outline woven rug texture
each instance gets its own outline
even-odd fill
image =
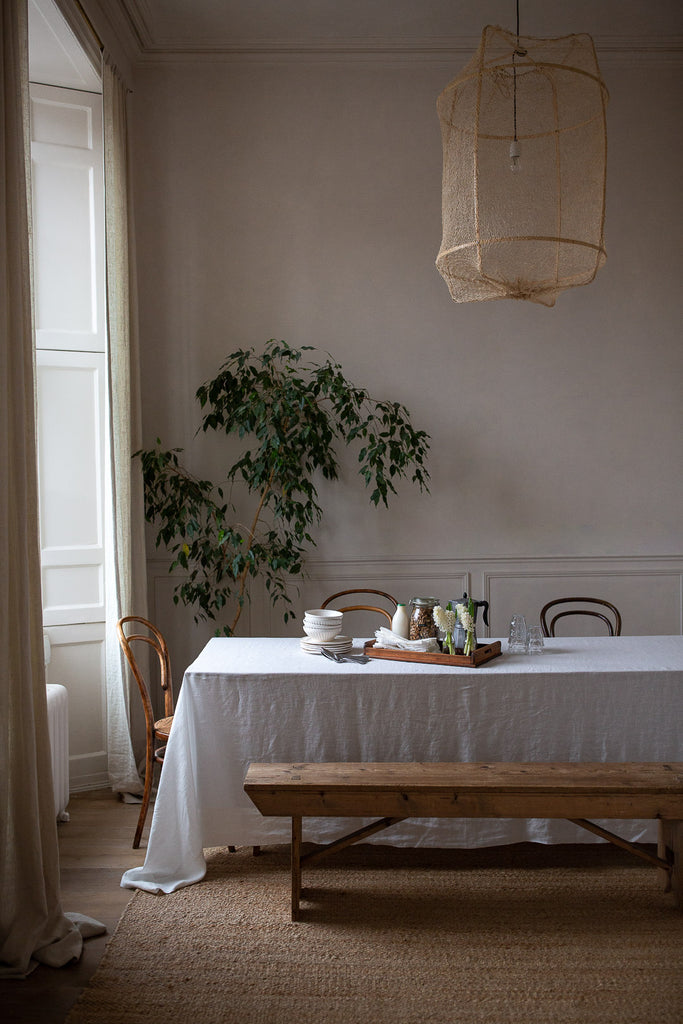
[[[268,847],[256,858],[248,849],[208,851],[207,880],[168,896],[135,892],[94,976],[67,1019],[67,1024],[144,1024],[154,1019],[172,1024],[358,1024],[660,1024],[683,1022],[683,915],[662,890],[658,871],[606,844],[556,848],[527,844],[489,850],[407,850],[368,845],[352,848],[305,870],[301,921],[290,921],[289,848]]]

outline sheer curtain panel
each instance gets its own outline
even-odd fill
[[[3,194],[0,209],[0,544],[5,564],[0,579],[0,730],[0,783],[2,787],[0,857],[0,976],[25,977],[39,960],[58,967],[80,956],[83,941],[79,929],[63,913],[59,897],[59,871],[56,824],[52,782],[44,668],[34,404],[34,372],[30,245],[27,0],[3,0],[0,10],[0,134],[0,182]]]
[[[128,166],[127,89],[105,51],[102,63],[105,175],[105,209],[108,358],[110,413],[110,469],[111,489],[107,575],[107,599],[106,658],[109,778],[113,789],[124,794],[142,794],[142,787],[135,763],[130,730],[131,712],[127,668],[117,640],[116,623],[123,615],[147,615],[142,477],[138,464],[132,465],[132,453],[140,446],[140,414],[138,362],[135,329],[135,308],[132,267],[132,209],[128,186]]]

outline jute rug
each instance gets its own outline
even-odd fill
[[[66,1021],[70,1024],[148,1024],[151,1020],[174,1024],[390,1024],[677,1024],[683,1020],[683,916],[661,890],[658,872],[627,854],[608,846],[548,847],[531,845],[474,851],[401,850],[369,845],[352,848],[305,871],[301,921],[290,922],[288,848],[270,847],[254,858],[249,850],[210,850],[207,880],[168,896],[134,894],[94,977]]]

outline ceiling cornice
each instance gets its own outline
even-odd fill
[[[152,21],[146,0],[82,0],[83,6],[97,11],[100,18],[106,19],[126,49],[131,63],[138,68],[173,63],[262,63],[367,62],[375,60],[385,63],[460,62],[474,53],[480,41],[480,35],[403,39],[390,38],[282,39],[218,39],[202,41],[190,36],[169,38],[155,37],[150,27]],[[647,66],[680,65],[683,61],[683,36],[673,35],[633,36],[593,35],[601,66]]]
[[[134,23],[122,0],[115,2],[104,0],[78,0],[78,4],[82,9],[105,49],[112,49],[124,54],[130,65],[134,65],[141,59],[151,43],[151,40],[143,38],[136,32]]]
[[[149,27],[149,14],[145,0],[119,0],[113,6],[117,8],[121,19],[125,19],[128,24],[128,34],[135,40],[141,54],[154,49],[156,45]]]
[[[284,41],[280,40],[240,40],[231,44],[218,42],[208,43],[159,41],[141,46],[135,59],[135,65],[149,67],[157,64],[203,62],[269,63],[277,62],[364,62],[375,60],[396,63],[447,62],[469,58],[476,50],[481,37],[462,37],[416,39],[404,42],[393,39],[353,39]],[[645,66],[680,65],[683,61],[683,37],[661,37],[639,38],[615,36],[593,36],[600,65],[619,66]]]

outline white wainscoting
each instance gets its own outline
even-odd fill
[[[683,631],[683,556],[635,556],[627,557],[568,557],[439,559],[333,560],[311,559],[307,564],[307,576],[292,588],[293,607],[299,618],[285,625],[280,608],[271,608],[265,587],[253,587],[251,605],[245,608],[239,631],[244,635],[301,635],[300,619],[304,609],[318,606],[328,595],[360,584],[383,590],[406,602],[416,595],[434,595],[444,603],[466,592],[476,599],[490,601],[490,626],[487,631],[480,622],[480,636],[504,637],[512,613],[522,612],[530,622],[538,620],[541,607],[552,598],[576,596],[605,598],[615,604],[622,614],[622,633],[633,635],[680,635]],[[176,690],[185,669],[217,627],[212,623],[194,626],[191,610],[173,604],[174,577],[168,575],[168,561],[156,558],[148,561],[150,604],[150,614],[167,636],[175,668]],[[355,618],[352,630],[357,636],[373,635],[373,619]],[[587,619],[587,632],[598,632],[601,624]],[[352,627],[350,615],[344,631]]]
[[[50,640],[51,660],[47,670],[47,682],[63,685],[68,693],[69,737],[69,790],[74,792],[108,786],[106,738],[106,719],[104,651],[105,643],[104,622],[48,626],[45,630]]]

